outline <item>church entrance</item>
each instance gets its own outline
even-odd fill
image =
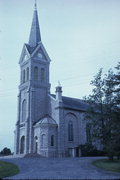
[[[20,146],[20,154],[23,154],[25,149],[25,136],[23,136],[21,137]]]
[[[81,155],[81,151],[79,147],[76,147],[76,157],[80,157]]]
[[[71,157],[76,157],[76,148],[69,148],[68,151],[68,156]]]
[[[80,157],[81,155],[81,151],[79,147],[74,147],[76,148],[68,148],[68,156],[71,157]]]

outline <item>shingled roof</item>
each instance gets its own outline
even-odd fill
[[[67,109],[70,109],[82,111],[87,111],[88,107],[89,109],[89,104],[87,103],[83,100],[75,98],[68,97],[62,96],[63,103],[63,107]],[[56,96],[52,94],[50,95],[55,98]]]
[[[38,124],[36,123],[43,124],[52,124],[56,125],[57,124],[56,121],[49,115],[47,114],[45,115],[33,123],[33,125]]]
[[[31,30],[29,38],[29,43],[27,43],[31,46],[29,47],[36,47],[37,46],[40,41],[41,43],[41,37],[39,23],[37,9],[36,4],[35,2],[35,7],[33,17],[31,28]]]

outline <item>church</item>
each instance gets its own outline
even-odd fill
[[[49,69],[51,60],[42,42],[41,37],[38,16],[36,2],[34,11],[32,23],[30,32],[29,41],[27,44],[24,44],[20,58],[19,62],[20,68],[20,80],[18,100],[18,112],[16,125],[15,132],[15,143],[14,155],[24,154],[23,155],[36,153],[44,157],[77,157],[81,156],[80,145],[84,145],[87,141],[86,124],[85,117],[85,113],[88,107],[88,106],[84,101],[79,99],[62,96],[62,88],[59,83],[55,90],[55,94],[50,94]]]

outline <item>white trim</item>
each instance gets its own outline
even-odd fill
[[[55,99],[52,95],[48,95],[49,97],[55,101],[56,101],[56,97]]]
[[[23,58],[25,52],[26,52],[28,56],[28,60],[30,58],[30,54],[26,46],[26,44],[24,44],[23,47],[21,55],[19,60],[19,64],[24,61],[23,60],[24,56]],[[27,60],[26,59],[26,61],[27,61]]]

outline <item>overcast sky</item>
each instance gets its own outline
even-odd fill
[[[52,60],[50,70],[51,93],[54,93],[58,80],[60,81],[63,88],[63,95],[80,98],[91,93],[91,89],[90,82],[101,67],[103,67],[105,73],[110,68],[115,66],[120,58],[120,0],[37,0],[37,4],[42,40],[43,43],[49,55]],[[14,138],[13,132],[15,128],[15,123],[17,119],[17,98],[20,75],[18,62],[22,50],[23,44],[28,42],[34,7],[34,0],[0,0],[0,80],[0,150],[6,146],[13,150]]]

